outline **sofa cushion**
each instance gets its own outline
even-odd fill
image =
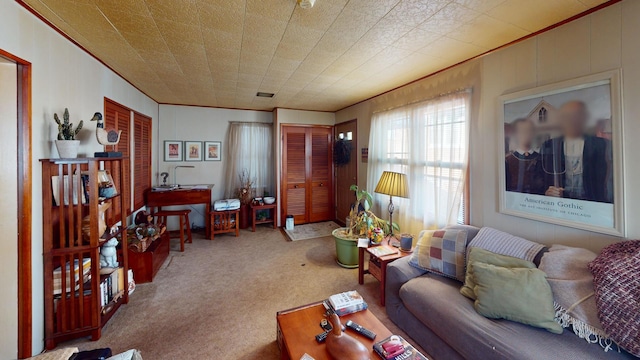
[[[610,351],[606,353],[597,347],[591,346],[567,330],[560,335],[553,334],[542,329],[510,321],[488,319],[478,314],[473,307],[473,302],[459,293],[459,283],[455,280],[431,274],[427,274],[408,281],[398,290],[398,296],[408,313],[415,317],[451,348],[467,359],[517,360],[541,360],[554,359],[573,360],[596,359],[611,360],[616,359],[631,359],[632,355]],[[389,265],[394,266],[400,259]],[[387,300],[387,308],[391,304]],[[408,333],[412,338],[415,334]],[[415,340],[422,345],[421,340]]]
[[[461,294],[475,301],[476,297],[474,292],[475,282],[473,276],[473,269],[472,262],[479,262],[507,268],[536,268],[535,264],[529,261],[513,257],[493,253],[481,248],[474,247],[470,249],[467,264],[465,282],[460,291]]]
[[[479,314],[489,318],[498,319],[505,319],[518,322],[545,329],[556,334],[561,334],[563,329],[554,319],[555,313],[551,289],[546,280],[544,272],[536,268],[506,268],[479,262],[472,262],[474,280],[476,284],[474,288],[476,299],[474,305]]]
[[[411,257],[410,264],[415,267],[441,275],[456,279],[461,282],[464,282],[465,270],[465,253],[467,242],[467,230],[424,230],[419,234],[419,238],[414,252]]]
[[[474,247],[478,247],[498,254],[515,257],[531,261],[538,265],[541,252],[546,251],[544,245],[527,240],[489,227],[483,227],[478,234],[468,245],[469,248]]]

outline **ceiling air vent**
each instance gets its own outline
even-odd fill
[[[314,6],[315,0],[297,0],[298,3],[301,8],[306,9],[311,8]]]
[[[259,97],[271,98],[274,97],[275,94],[273,93],[261,92],[257,92],[256,96]]]

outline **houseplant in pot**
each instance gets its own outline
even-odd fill
[[[370,209],[373,203],[372,195],[364,189],[359,189],[357,185],[351,185],[350,190],[355,192],[356,200],[352,206],[349,216],[349,224],[344,228],[338,228],[332,232],[336,245],[337,263],[341,266],[347,268],[354,268],[358,266],[358,252],[357,243],[359,238],[373,239],[381,231],[385,234],[390,233],[390,225],[388,221],[378,218]],[[400,230],[398,225],[394,223],[392,228]]]
[[[74,131],[73,124],[69,120],[69,113],[66,107],[63,116],[63,120],[61,121],[56,113],[54,113],[54,119],[58,127],[58,135],[55,142],[60,158],[76,158],[80,141],[75,139],[76,136],[83,127],[83,122],[81,119]]]

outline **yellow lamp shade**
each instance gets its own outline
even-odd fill
[[[405,174],[394,172],[388,171],[384,171],[375,189],[376,194],[377,193],[400,197],[405,198],[409,198],[409,192],[407,179]]]

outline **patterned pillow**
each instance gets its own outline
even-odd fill
[[[540,254],[546,250],[544,245],[521,238],[489,227],[483,227],[476,236],[469,244],[467,251],[467,257],[470,248],[477,247],[497,254],[519,258],[532,262],[538,266],[541,256]]]
[[[417,268],[455,279],[464,283],[465,274],[466,256],[467,234],[466,230],[446,230],[426,230],[421,232],[415,249],[409,264]]]

